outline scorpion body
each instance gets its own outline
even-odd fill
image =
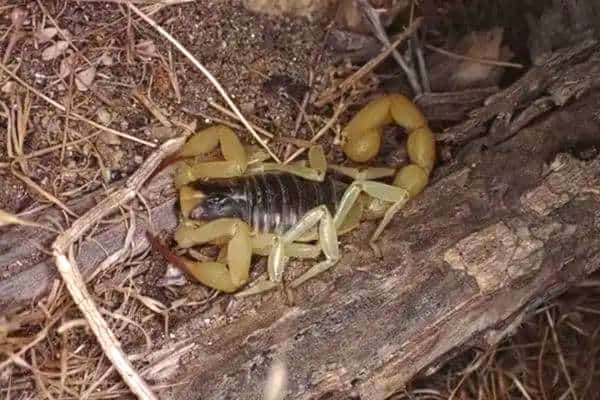
[[[245,222],[257,233],[266,233],[283,234],[295,224],[309,211],[321,205],[325,205],[329,209],[330,213],[334,214],[347,185],[328,176],[322,181],[316,181],[304,179],[293,174],[282,172],[273,172],[248,175],[235,178],[212,180],[198,180],[188,185],[194,189],[196,196],[202,196],[201,200],[190,210],[189,215],[191,219],[208,221],[220,218],[238,218]]]
[[[381,219],[369,242],[376,255],[381,256],[376,240],[398,211],[422,192],[428,183],[435,163],[436,153],[434,136],[424,116],[411,100],[399,94],[388,94],[371,99],[342,129],[342,148],[348,159],[356,163],[365,163],[379,153],[384,126],[394,122],[406,130],[409,163],[399,169],[376,167],[358,168],[340,165],[329,165],[320,144],[308,146],[308,162],[283,163],[263,162],[248,151],[233,130],[223,125],[215,125],[192,135],[176,156],[182,160],[174,179],[175,186],[179,189],[181,220],[173,236],[179,248],[189,248],[209,243],[220,245],[222,250],[214,261],[197,261],[187,257],[178,257],[164,251],[165,255],[200,282],[218,290],[243,296],[271,290],[281,284],[283,271],[289,258],[317,259],[323,254],[324,258],[289,283],[293,288],[331,268],[341,259],[338,236],[355,229],[366,219]],[[267,255],[268,279],[257,282],[250,288],[238,292],[248,281],[252,255]],[[333,171],[353,180],[347,185],[331,178],[327,171]],[[223,160],[199,159],[219,147]],[[387,183],[377,181],[386,177]]]

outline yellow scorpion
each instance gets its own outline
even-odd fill
[[[175,232],[175,240],[181,249],[208,243],[221,245],[221,252],[214,262],[203,262],[163,253],[204,285],[228,293],[236,292],[248,282],[252,254],[268,256],[268,278],[240,292],[238,296],[260,293],[276,287],[280,284],[289,257],[315,259],[322,254],[326,257],[290,283],[295,287],[335,265],[340,258],[338,236],[356,228],[362,219],[382,218],[369,243],[377,250],[375,242],[396,213],[411,199],[418,195],[427,185],[436,157],[434,136],[421,112],[410,100],[399,94],[388,94],[372,100],[353,117],[342,131],[342,150],[354,162],[365,163],[379,153],[383,128],[394,121],[408,132],[407,150],[410,163],[397,171],[391,168],[373,168],[359,169],[335,165],[328,165],[322,148],[316,144],[308,149],[308,160],[285,165],[266,161],[264,155],[243,145],[231,129],[221,125],[210,127],[193,135],[180,150],[179,156],[186,159],[174,178],[180,193],[181,221]],[[208,161],[198,158],[219,147],[224,161]],[[352,178],[352,183],[345,184],[333,179],[327,169]],[[375,180],[394,176],[391,185]]]

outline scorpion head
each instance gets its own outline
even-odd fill
[[[181,210],[183,214],[191,219],[208,221],[221,218],[237,217],[241,217],[241,207],[231,190],[231,185],[225,182],[213,181],[196,181],[189,186],[183,187],[180,194],[180,200]]]

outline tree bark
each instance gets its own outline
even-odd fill
[[[404,386],[415,374],[440,364],[470,346],[489,347],[511,332],[539,303],[555,296],[596,269],[600,262],[600,159],[597,149],[600,144],[600,125],[596,114],[600,106],[600,92],[592,92],[485,151],[471,154],[467,164],[457,164],[446,175],[436,177],[429,187],[394,219],[381,237],[382,260],[375,258],[367,243],[375,224],[364,223],[359,230],[342,237],[343,259],[328,272],[295,290],[292,304],[284,291],[239,300],[223,294],[217,301],[228,305],[218,316],[200,315],[191,317],[176,328],[176,335],[195,336],[174,380],[188,382],[162,394],[166,399],[260,399],[272,360],[281,356],[288,370],[288,399],[382,399]],[[30,228],[7,228],[0,236],[0,298],[0,314],[45,293],[56,275],[51,264],[35,246],[51,239],[43,232],[32,232]],[[79,246],[78,264],[84,276],[88,276],[106,256],[121,248],[127,229],[126,219],[113,225],[102,226]],[[168,183],[169,170],[153,179],[143,193],[151,208],[154,225],[170,232],[175,227],[174,194]],[[137,253],[148,247],[144,235],[148,223],[140,219],[133,237]],[[290,279],[302,272],[306,265],[293,262],[284,275]],[[85,210],[96,202],[92,195],[79,201],[76,210]]]

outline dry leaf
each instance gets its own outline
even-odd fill
[[[472,88],[494,86],[498,84],[506,68],[488,63],[483,63],[476,60],[484,60],[507,61],[514,55],[508,46],[502,46],[504,30],[502,27],[495,27],[489,30],[481,31],[474,31],[464,36],[453,46],[449,46],[452,53],[474,59],[474,61],[459,59],[443,54],[436,54],[428,61],[432,65],[430,69],[430,80],[432,91],[456,91]]]
[[[105,132],[103,135],[99,136],[99,140],[108,145],[114,145],[112,146],[118,145],[122,143],[120,138],[116,135],[113,133],[109,132]]]
[[[69,45],[67,41],[59,41],[45,49],[42,54],[42,59],[45,61],[49,61],[54,59],[58,57],[64,53]]]
[[[105,53],[99,58],[99,63],[105,66],[110,66],[114,65],[114,61],[112,57],[109,55]]]
[[[69,56],[70,57],[65,57],[61,62],[59,68],[59,76],[63,79],[64,79],[70,75],[73,71],[73,57]]]
[[[97,111],[96,113],[98,121],[102,124],[106,126],[110,124],[112,117],[110,113],[104,107],[100,107]]]
[[[41,45],[48,42],[58,33],[58,29],[57,29],[53,27],[43,29],[39,30],[35,33],[36,40],[37,39]]]
[[[135,49],[138,55],[144,57],[149,57],[147,58],[155,57],[157,56],[157,52],[156,47],[153,41],[151,40],[144,40],[139,42],[135,45]]]
[[[96,74],[96,70],[95,66],[91,66],[83,71],[82,71],[77,74],[75,82],[77,87],[79,91],[87,91],[90,87],[94,79]]]
[[[4,93],[9,94],[14,93],[16,87],[16,83],[13,81],[8,81],[2,86],[1,91]]]
[[[465,55],[477,59],[488,59],[499,60],[501,57],[501,45],[504,29],[500,26],[487,31],[477,32],[473,32],[465,37],[462,42],[466,49]],[[459,66],[457,70],[452,77],[456,84],[461,87],[471,86],[471,84],[487,80],[494,71],[499,69],[492,65],[488,65],[477,62],[467,61],[463,61]]]

